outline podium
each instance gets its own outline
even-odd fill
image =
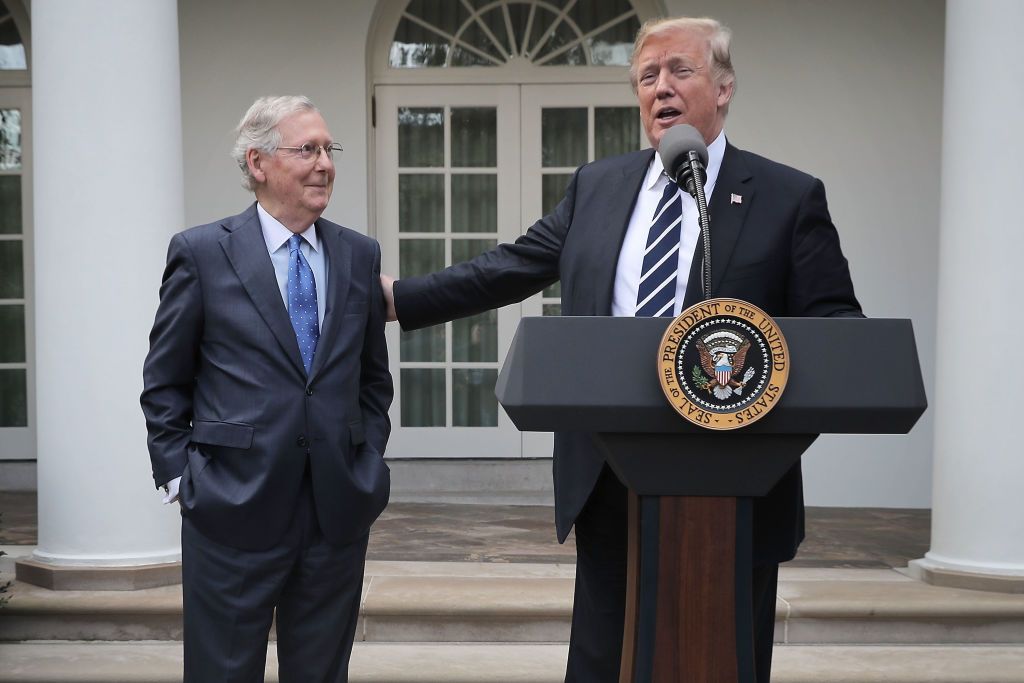
[[[627,605],[620,683],[755,683],[751,613],[751,499],[768,493],[821,433],[868,434],[905,434],[912,428],[927,406],[911,322],[903,319],[820,318],[776,318],[789,346],[791,364],[788,385],[772,412],[747,427],[732,431],[708,431],[691,424],[672,410],[659,385],[657,364],[660,341],[671,320],[665,318],[551,317],[522,319],[496,384],[496,396],[513,422],[521,431],[576,431],[592,433],[595,443],[630,493]]]

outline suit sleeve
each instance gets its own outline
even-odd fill
[[[360,391],[360,404],[367,441],[380,455],[384,454],[391,427],[388,411],[393,398],[393,383],[389,368],[388,354],[385,336],[386,306],[380,282],[381,254],[379,243],[374,242],[374,263],[371,274],[368,322],[361,354]]]
[[[824,186],[819,179],[814,179],[798,206],[792,240],[790,275],[787,291],[787,310],[789,315],[808,317],[864,317],[855,295],[848,263],[841,249],[838,233],[829,214]]]
[[[203,307],[201,286],[194,257],[184,235],[178,234],[171,240],[160,292],[160,301],[150,336],[150,349],[145,361],[143,372],[144,385],[141,402],[148,429],[148,445],[156,487],[182,475],[187,461],[187,449],[191,436],[194,382],[197,370],[199,346],[203,327]]]
[[[559,260],[573,217],[579,169],[569,183],[564,197],[552,212],[538,221],[513,243],[502,244],[470,260],[431,274],[398,280],[394,286],[395,307],[402,329],[416,329],[468,316],[523,300],[559,280]]]

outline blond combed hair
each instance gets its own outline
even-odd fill
[[[711,17],[676,17],[650,19],[642,25],[636,36],[630,63],[629,75],[632,88],[636,93],[638,84],[638,67],[637,60],[646,41],[653,36],[679,31],[696,32],[707,37],[712,77],[717,84],[732,84],[734,89],[736,79],[730,52],[732,33],[728,27]]]

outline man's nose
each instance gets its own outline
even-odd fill
[[[674,92],[674,87],[671,78],[671,72],[667,70],[663,70],[659,72],[656,83],[656,88],[655,92],[657,97],[666,97],[672,95]]]
[[[315,168],[318,170],[322,170],[326,171],[333,168],[334,163],[325,149],[322,146],[318,151],[315,164]]]

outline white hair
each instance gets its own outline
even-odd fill
[[[239,123],[236,129],[236,138],[231,154],[242,172],[242,185],[247,191],[255,190],[255,180],[248,167],[246,156],[249,149],[255,149],[268,154],[274,154],[282,140],[277,126],[286,117],[298,113],[318,110],[311,100],[304,96],[265,96],[256,100],[250,107]]]

